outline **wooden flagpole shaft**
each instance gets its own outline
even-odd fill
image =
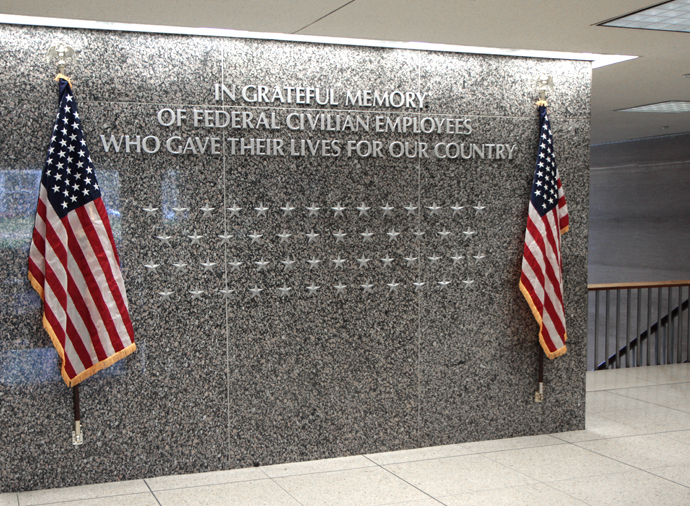
[[[72,388],[73,392],[73,400],[74,422],[74,428],[72,438],[73,445],[79,445],[83,444],[83,435],[81,430],[80,415],[79,385],[77,384]]]
[[[535,402],[541,403],[544,397],[543,390],[543,380],[544,358],[544,352],[539,344],[539,348],[538,373],[538,380],[539,386],[538,391],[535,392]]]

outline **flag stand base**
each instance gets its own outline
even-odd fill
[[[72,441],[73,445],[82,445],[83,443],[83,434],[81,430],[81,425],[79,420],[77,420],[74,425],[74,429],[72,433]]]
[[[539,384],[539,390],[535,392],[535,397],[534,402],[539,403],[543,402],[544,397],[543,388],[543,384],[541,381]]]

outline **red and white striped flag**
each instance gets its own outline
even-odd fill
[[[71,91],[71,85],[64,79],[59,80],[59,109],[42,175],[35,224],[29,258],[29,280],[44,302],[43,324],[60,356],[62,377],[69,387],[75,386],[86,378],[107,367],[135,351],[134,334],[128,311],[128,304],[113,235],[81,127],[77,106]]]
[[[563,298],[563,287],[561,245],[561,235],[569,230],[569,217],[564,193],[558,173],[554,152],[552,135],[546,108],[542,104],[539,108],[540,118],[540,135],[534,180],[531,193],[525,238],[520,288],[540,326],[539,339],[546,355],[552,359],[565,353],[567,336]]]

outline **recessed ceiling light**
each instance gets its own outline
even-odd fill
[[[660,113],[677,113],[690,112],[690,101],[665,101],[667,102],[662,102],[629,108],[616,110],[616,112],[637,112]]]
[[[683,32],[690,32],[690,0],[671,0],[609,20],[599,23],[600,27],[601,26],[670,31]]]

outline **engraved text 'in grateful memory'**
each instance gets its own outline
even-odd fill
[[[171,129],[170,136],[127,133],[100,135],[105,153],[154,154],[161,151],[184,156],[220,155],[241,156],[339,157],[380,158],[386,157],[509,160],[514,158],[517,146],[503,143],[475,143],[466,141],[473,131],[472,119],[437,115],[424,115],[421,110],[428,107],[429,94],[400,90],[387,91],[373,90],[347,90],[339,97],[333,89],[306,87],[248,85],[241,88],[216,83],[213,97],[224,104],[221,108],[161,108],[156,115],[158,125]],[[280,104],[335,107],[345,104],[346,111],[330,110],[326,112],[316,110],[289,112],[280,108]],[[182,134],[183,129],[227,130],[231,133],[225,137]],[[377,140],[378,134],[416,135],[414,140],[397,139]],[[359,140],[334,138],[334,134],[348,134],[373,135]],[[392,112],[373,113],[356,112],[358,108],[396,109]],[[419,138],[422,134],[443,136],[443,141],[425,142]],[[327,138],[298,138],[300,132],[325,134]],[[289,139],[276,135],[281,131],[289,131]],[[238,111],[238,103],[252,107]],[[265,104],[266,109],[259,109],[256,104]],[[243,131],[251,131],[253,135],[244,136]],[[447,136],[456,137],[448,142]],[[226,106],[228,100],[234,105]]]

